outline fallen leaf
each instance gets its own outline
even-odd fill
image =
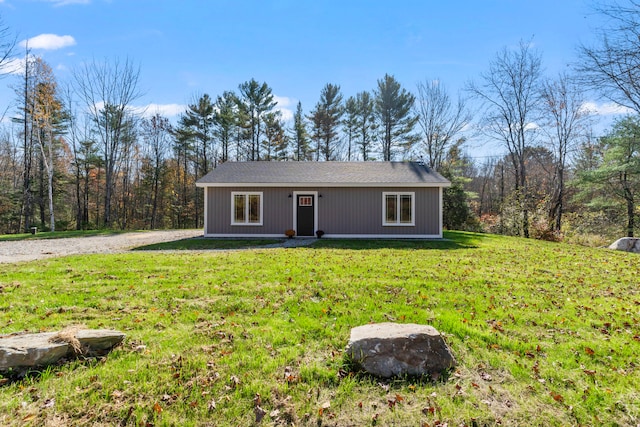
[[[26,416],[21,420],[24,422],[30,421],[36,418],[37,415],[35,414],[30,414]]]
[[[211,399],[211,400],[208,405],[208,410],[210,411],[214,411],[216,408],[216,403],[214,399]]]
[[[594,355],[595,353],[596,352],[592,349],[588,347],[585,347],[585,353],[589,355]]]
[[[595,370],[591,370],[585,369],[582,371],[586,374],[590,376],[594,376],[596,373],[596,371]]]
[[[564,400],[563,396],[559,394],[552,391],[551,390],[550,394],[555,401],[559,402],[563,402]]]
[[[164,410],[158,402],[156,402],[153,407],[154,412],[157,412],[155,413],[159,414]]]
[[[434,415],[435,413],[435,407],[426,407],[422,409],[423,414],[428,415]]]

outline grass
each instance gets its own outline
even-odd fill
[[[140,246],[133,250],[147,250],[151,251],[164,250],[200,250],[223,249],[243,249],[256,247],[279,243],[283,242],[284,239],[237,239],[233,238],[225,239],[215,239],[198,237],[200,238],[191,238]]]
[[[0,273],[0,332],[58,330],[71,325],[118,329],[127,333],[126,343],[101,360],[78,360],[18,378],[7,374],[0,387],[0,425],[254,425],[262,413],[262,425],[330,426],[361,425],[611,425],[636,426],[640,421],[640,300],[638,256],[605,250],[504,237],[453,232],[440,242],[320,240],[310,247],[220,252],[136,252],[124,254],[79,256],[2,266]],[[444,333],[459,365],[445,380],[401,379],[385,382],[345,371],[344,349],[352,326],[381,321],[428,323]]]

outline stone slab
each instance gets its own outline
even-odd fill
[[[51,342],[52,338],[57,336],[59,332],[49,332],[47,333],[25,334],[17,334],[0,336],[0,370],[7,370],[11,368],[43,366],[52,364],[64,357],[73,353],[72,347],[66,342]],[[78,330],[74,336],[79,342],[81,347],[86,349],[89,354],[103,354],[124,340],[125,334],[119,331],[107,330]]]

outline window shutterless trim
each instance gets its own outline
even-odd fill
[[[231,226],[263,226],[263,192],[231,192]],[[250,222],[250,196],[258,196],[258,201],[259,205],[258,209],[259,213],[259,217],[257,222]],[[236,196],[244,196],[244,220],[240,222],[236,221],[235,200]]]
[[[382,226],[415,226],[415,192],[382,192]],[[401,222],[401,218],[402,208],[401,204],[402,196],[411,196],[411,215],[410,222]],[[396,220],[392,222],[387,221],[387,196],[395,196],[395,210],[396,208],[395,216]]]

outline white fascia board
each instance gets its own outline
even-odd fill
[[[335,183],[309,182],[307,183],[196,183],[196,187],[263,187],[286,188],[304,188],[308,187],[339,188],[352,188],[356,187],[365,188],[377,187],[394,188],[424,187],[429,188],[450,187],[452,183],[387,183]]]

